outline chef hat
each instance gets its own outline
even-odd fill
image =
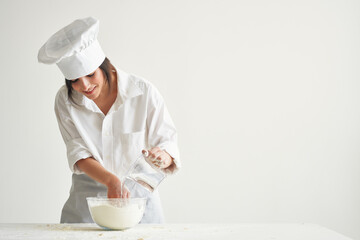
[[[62,72],[66,79],[75,79],[89,74],[95,71],[105,59],[105,55],[101,48],[97,39],[99,28],[99,21],[91,17],[76,20],[60,30],[50,37],[48,41],[41,47],[38,53],[38,61],[42,63],[49,64],[56,63]]]

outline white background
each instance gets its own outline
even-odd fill
[[[71,184],[71,174],[67,164],[65,148],[56,121],[53,108],[55,94],[65,80],[56,65],[37,64],[37,51],[53,33],[78,18],[92,16],[100,20],[99,42],[112,63],[124,71],[142,76],[155,84],[163,95],[178,130],[183,169],[176,175],[169,178],[159,187],[168,223],[300,222],[315,223],[360,240],[360,67],[360,2],[347,0],[295,0],[291,1],[241,0],[211,0],[174,1],[163,0],[55,1],[0,0],[0,27],[1,31],[0,60],[1,153],[0,182],[1,197],[0,222],[57,223]]]

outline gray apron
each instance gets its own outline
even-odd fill
[[[70,195],[64,206],[62,210],[61,218],[60,223],[93,223],[88,207],[86,199],[87,197],[91,197],[106,196],[107,191],[107,187],[95,181],[89,177],[85,174],[72,174],[72,186],[70,191]],[[140,223],[164,223],[164,217],[159,195],[158,191],[156,189],[154,192],[148,195],[147,200],[145,211],[142,219]],[[131,193],[131,197],[137,197],[137,191]]]

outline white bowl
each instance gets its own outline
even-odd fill
[[[87,200],[88,205],[93,221],[101,227],[108,229],[122,230],[134,227],[140,222],[143,216],[146,204],[146,198],[131,198],[127,199],[121,198],[114,198],[88,197]]]

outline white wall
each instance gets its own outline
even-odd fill
[[[356,239],[360,239],[360,70],[360,27],[360,1],[322,0],[267,1],[263,0],[217,0],[169,1],[165,0],[53,1],[0,0],[1,123],[0,222],[59,222],[61,208],[67,197],[71,182],[65,151],[53,111],[54,94],[65,81],[56,66],[37,64],[37,50],[54,32],[77,18],[92,16],[100,20],[100,43],[112,62],[124,70],[144,77],[153,82],[163,95],[179,132],[179,142],[184,168],[178,175],[170,178],[159,188],[168,222],[172,223],[290,222],[309,222],[319,224]]]

